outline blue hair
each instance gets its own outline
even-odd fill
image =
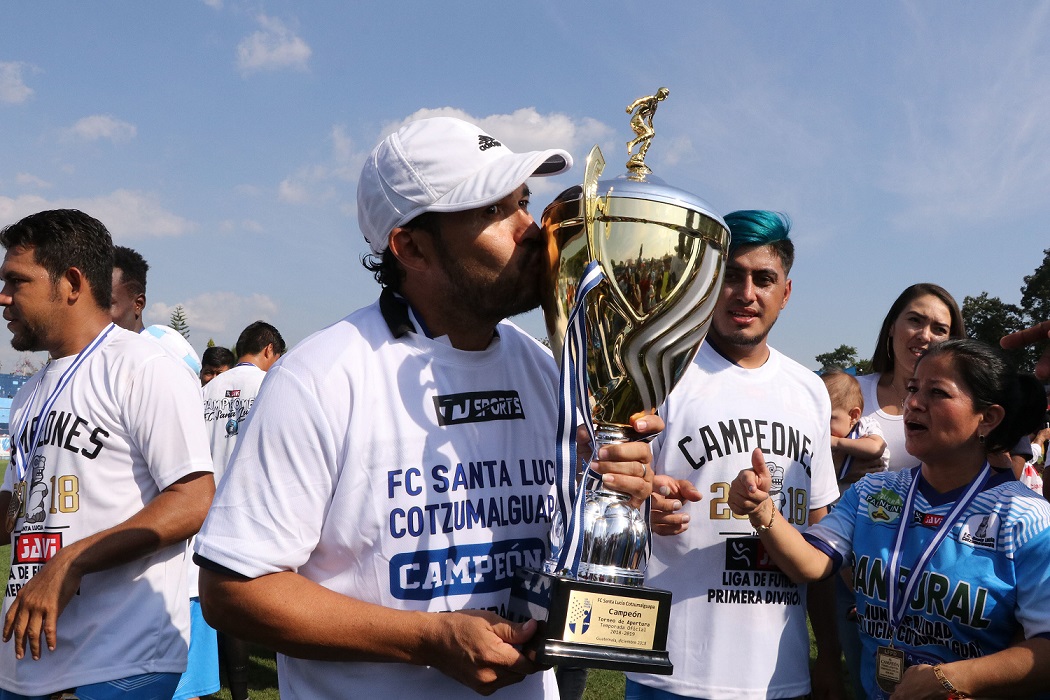
[[[790,219],[783,213],[765,210],[740,210],[728,214],[723,218],[730,230],[731,234],[729,253],[733,254],[742,246],[770,246],[779,257],[786,272],[790,271],[794,257],[794,246],[789,237],[791,225]]]

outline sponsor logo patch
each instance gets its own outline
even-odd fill
[[[933,528],[939,528],[946,516],[926,513],[916,510],[913,517],[913,522],[918,525]]]
[[[995,549],[998,540],[1001,523],[999,515],[995,513],[985,513],[971,516],[963,523],[959,537],[960,541],[978,548]]]
[[[35,533],[24,533],[17,536],[15,544],[14,564],[44,564],[62,548],[62,533],[37,532]]]
[[[443,426],[470,423],[504,420],[524,420],[525,416],[518,392],[514,390],[505,390],[501,391],[475,392],[434,396],[434,402],[438,424]]]
[[[868,495],[865,499],[867,503],[869,519],[877,523],[894,523],[900,516],[903,509],[903,499],[896,493],[888,489],[882,489],[877,493]]]

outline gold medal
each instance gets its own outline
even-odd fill
[[[6,530],[9,534],[14,532],[21,507],[21,500],[20,495],[21,489],[16,486],[11,496],[5,519],[4,525]]]
[[[903,651],[896,649],[891,646],[877,648],[876,661],[876,679],[878,687],[886,693],[892,693],[902,680],[905,667],[905,657]]]

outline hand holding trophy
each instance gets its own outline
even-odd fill
[[[551,554],[544,571],[520,570],[512,596],[512,607],[519,616],[536,618],[542,623],[536,644],[537,659],[544,663],[670,674],[672,667],[665,649],[671,594],[642,586],[649,549],[648,507],[642,513],[630,506],[627,495],[605,490],[594,470],[586,469],[581,489],[577,487],[573,439],[577,414],[590,414],[588,425],[595,448],[640,438],[630,425],[630,416],[657,408],[686,369],[704,337],[722,280],[730,235],[721,217],[704,201],[653,176],[643,161],[653,136],[652,119],[658,103],[669,95],[665,87],[654,95],[637,100],[628,107],[637,136],[627,147],[642,146],[627,163],[628,173],[612,180],[599,180],[606,163],[597,145],[588,156],[583,184],[561,193],[544,211],[541,225],[547,235],[551,273],[543,306],[551,347],[561,360],[562,394],[559,463],[559,510],[551,531]]]

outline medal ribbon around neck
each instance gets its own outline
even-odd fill
[[[28,437],[28,454],[24,454],[20,446],[21,437],[29,428],[31,410],[42,381],[37,382],[27,403],[13,439],[13,460],[16,470],[16,479],[23,484],[28,476],[28,470],[37,450],[39,433],[48,414],[61,393],[71,382],[74,375],[92,353],[104,344],[115,325],[111,323],[78,353],[68,368],[63,372],[54,388],[45,400],[41,409],[36,417],[36,427]]]
[[[909,521],[921,473],[917,470],[911,481],[901,514],[894,544],[887,570],[887,605],[889,609],[891,630],[889,640],[892,645],[896,630],[904,618],[904,614],[924,571],[941,543],[959,521],[963,513],[984,488],[992,472],[987,461],[982,470],[971,483],[946,516],[910,571],[909,577],[899,598],[897,589],[901,570],[901,555],[907,522]]]
[[[847,454],[843,460],[837,480],[841,481],[845,479],[851,467],[854,460],[853,455]],[[846,437],[846,439],[858,439],[859,437],[860,426],[859,422],[854,426]]]

